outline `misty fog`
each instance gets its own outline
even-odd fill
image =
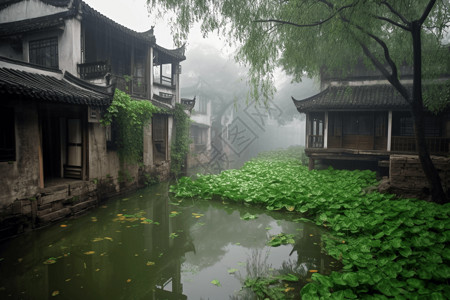
[[[208,112],[198,112],[201,101],[210,102],[210,109],[208,119],[210,117],[212,156],[221,156],[222,162],[226,161],[224,168],[231,167],[238,167],[262,151],[286,148],[292,145],[305,145],[305,116],[298,113],[291,98],[302,99],[313,95],[319,92],[319,86],[318,82],[305,76],[300,83],[292,83],[290,78],[280,71],[275,83],[277,91],[273,99],[266,103],[262,100],[258,102],[247,98],[247,70],[242,66],[236,63],[232,57],[228,57],[219,52],[211,45],[201,44],[188,49],[186,55],[187,59],[182,64],[181,89],[181,97],[186,98],[196,97],[197,102],[191,117],[195,122],[203,114],[203,121]]]

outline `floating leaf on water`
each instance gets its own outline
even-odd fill
[[[242,243],[239,242],[235,243],[235,245],[242,245],[240,244]]]
[[[211,283],[219,287],[221,286],[220,281],[218,280],[212,280]]]
[[[106,255],[106,252],[104,252],[99,255],[102,256]]]
[[[123,198],[122,201],[128,201],[130,199],[128,198]]]
[[[126,282],[129,283],[133,280],[130,279],[127,279]]]
[[[257,216],[255,215],[249,214],[251,213],[246,213],[242,218],[241,216],[241,220],[252,220],[257,219]]]
[[[59,295],[59,291],[57,290],[56,290],[52,292],[52,296],[55,296]]]
[[[117,214],[118,217],[119,215],[119,217],[124,215],[122,214]]]
[[[68,278],[64,280],[67,282],[71,281],[71,278]]]
[[[229,274],[233,274],[238,271],[238,269],[232,268],[233,269],[229,269],[227,270]]]
[[[135,253],[134,255],[135,257],[139,256],[139,254]]]
[[[104,240],[104,238],[98,237],[96,238],[95,238],[91,241],[94,242],[98,242]]]
[[[151,266],[155,265],[155,262],[149,261],[148,260],[146,264],[147,266]]]
[[[104,237],[105,240],[109,240],[109,241],[113,242],[113,239],[110,237]]]
[[[87,266],[85,262],[82,264],[84,265],[84,269],[87,269]]]
[[[315,236],[313,234],[309,234],[310,237]]]
[[[309,270],[310,273],[317,273],[319,271],[317,270]]]
[[[44,264],[52,264],[56,263],[56,259],[55,257],[51,257],[49,258],[42,263]]]
[[[91,217],[91,221],[93,222],[97,222],[97,218],[95,217]]]
[[[86,255],[91,255],[95,253],[95,251],[88,251],[83,253]]]
[[[99,269],[98,267],[95,271],[97,272],[101,270]]]
[[[64,228],[68,226],[69,225],[63,224],[61,224],[60,227]]]

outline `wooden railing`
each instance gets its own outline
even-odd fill
[[[393,136],[392,138],[391,151],[408,152],[416,152],[415,138],[411,136],[410,137],[398,136]],[[431,153],[436,154],[449,153],[450,142],[450,138],[440,137],[427,137],[426,140],[427,146],[430,152]]]
[[[100,78],[104,77],[107,73],[111,72],[111,65],[107,62],[109,61],[99,61],[97,62],[93,62],[81,64],[78,64],[78,71],[82,79],[93,79]]]
[[[324,146],[324,144],[323,135],[309,135],[308,138],[308,148],[323,148]]]

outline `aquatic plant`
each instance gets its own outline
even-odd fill
[[[368,187],[378,184],[372,171],[353,171],[329,169],[308,171],[292,153],[279,151],[265,154],[248,162],[239,170],[228,170],[216,175],[199,175],[197,180],[186,177],[180,179],[177,185],[171,187],[171,191],[178,197],[196,197],[241,202],[263,206],[270,210],[283,210],[296,212],[329,230],[323,237],[326,253],[343,262],[342,272],[332,272],[329,276],[318,273],[312,275],[313,282],[306,285],[301,291],[302,299],[345,299],[349,298],[380,299],[391,297],[398,299],[445,299],[450,293],[448,282],[450,275],[450,250],[446,246],[450,240],[450,204],[440,205],[415,199],[398,199],[394,195],[368,191]],[[246,286],[261,289],[261,281],[246,284]],[[268,278],[267,284],[272,285],[272,281]]]

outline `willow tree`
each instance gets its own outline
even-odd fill
[[[425,140],[424,127],[424,97],[422,91],[422,82],[436,78],[449,70],[449,50],[442,44],[450,21],[450,7],[449,0],[220,0],[148,0],[151,9],[157,8],[162,13],[169,11],[175,12],[172,22],[175,37],[179,41],[185,40],[192,24],[199,23],[204,34],[215,32],[225,37],[229,43],[237,46],[236,59],[248,66],[252,97],[267,99],[274,93],[273,76],[275,68],[281,67],[298,81],[306,74],[317,77],[324,65],[330,72],[350,70],[362,56],[366,64],[372,66],[379,71],[400,94],[409,105],[415,128],[416,147],[424,171],[431,187],[433,201],[440,203],[447,202],[438,173],[432,162]],[[408,89],[400,79],[399,67],[405,63],[413,67],[413,90]],[[448,102],[448,91],[443,105],[434,103],[433,107],[445,107]]]

